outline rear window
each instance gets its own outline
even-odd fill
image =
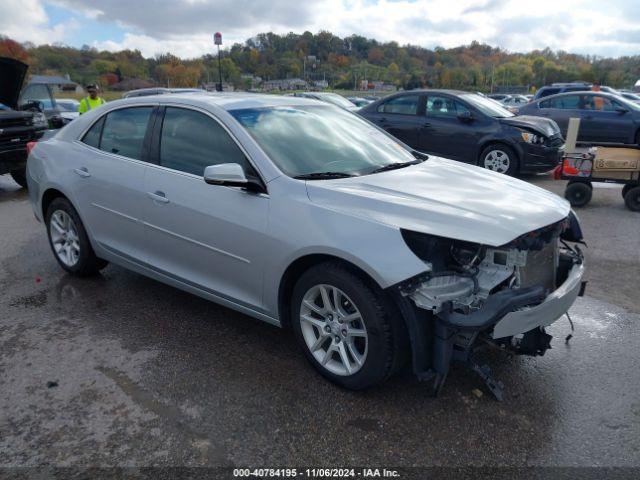
[[[558,88],[549,88],[547,89],[542,89],[539,93],[539,97],[544,97],[552,95],[560,92],[560,89]]]
[[[378,112],[381,113],[402,114],[409,115],[417,115],[419,100],[419,95],[410,95],[408,96],[402,96],[394,98],[384,103],[378,107]]]

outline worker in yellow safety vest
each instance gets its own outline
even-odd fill
[[[106,102],[103,98],[98,96],[99,87],[95,84],[91,84],[84,87],[88,94],[88,96],[82,99],[79,104],[78,108],[78,112],[81,114],[85,113],[104,104]]]

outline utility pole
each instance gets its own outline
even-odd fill
[[[216,32],[214,35],[214,44],[217,45],[218,51],[219,82],[217,87],[217,91],[222,92],[223,90],[222,79],[221,58],[221,54],[220,47],[222,43],[222,36],[220,32]]]

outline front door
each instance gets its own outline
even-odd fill
[[[144,221],[148,239],[149,264],[155,269],[180,281],[248,307],[260,309],[262,305],[263,249],[265,232],[267,227],[269,199],[267,195],[252,193],[240,188],[205,184],[203,177],[205,166],[226,163],[239,163],[248,174],[256,174],[246,156],[219,122],[207,114],[192,109],[167,107],[161,127],[157,156],[158,165],[149,165],[145,181],[146,192]]]
[[[633,138],[633,132],[635,125],[631,117],[628,113],[622,113],[616,109],[619,108],[625,109],[623,105],[607,97],[598,95],[583,95],[580,129],[582,133],[579,138],[588,142],[603,142],[626,143],[631,138]]]
[[[430,94],[426,99],[425,115],[419,133],[419,139],[421,150],[440,156],[473,164],[477,160],[475,156],[478,142],[477,137],[478,129],[477,119],[462,119],[458,116],[465,113],[471,114],[470,109],[461,102],[448,96],[437,94]]]

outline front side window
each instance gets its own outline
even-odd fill
[[[239,163],[248,172],[252,171],[243,152],[220,124],[205,114],[187,109],[168,107],[163,120],[160,147],[160,164],[165,167],[195,175],[202,176],[207,166],[226,163]]]
[[[371,173],[381,167],[395,163],[415,162],[416,158],[410,151],[395,140],[358,116],[333,106],[312,106],[290,105],[292,106],[254,108],[229,111],[258,143],[280,170],[292,177],[322,172],[334,172],[349,175],[362,175]]]
[[[470,113],[467,107],[451,98],[442,96],[429,96],[426,105],[426,115],[434,117],[456,117],[462,113]]]
[[[604,111],[609,112],[614,111],[618,105],[610,99],[606,97],[598,95],[583,95],[583,105],[582,109],[587,110]]]
[[[112,111],[106,115],[98,148],[106,152],[116,154],[138,160],[142,159],[142,152],[143,144],[150,116],[152,111],[152,107],[133,107]]]
[[[417,95],[407,95],[393,98],[379,106],[378,109],[379,113],[401,114],[410,115],[416,115],[418,110],[419,101],[420,97]]]

